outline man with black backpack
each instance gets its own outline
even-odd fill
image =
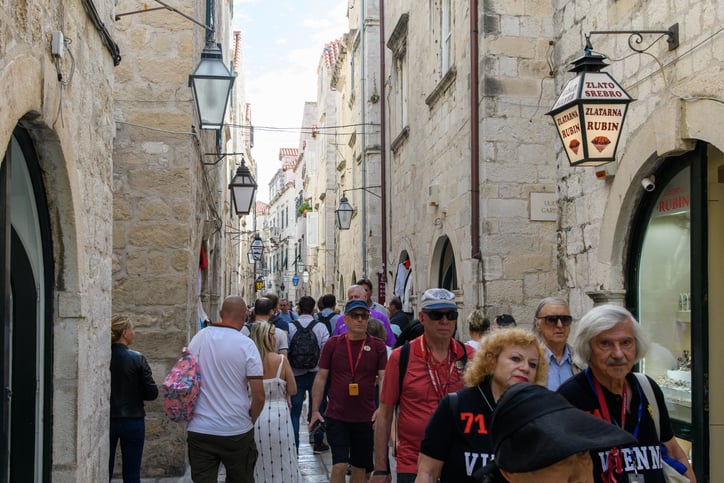
[[[324,324],[314,319],[313,315],[316,301],[310,296],[302,296],[299,301],[300,314],[297,320],[292,321],[289,326],[289,345],[288,358],[294,374],[297,385],[297,392],[291,399],[292,404],[291,413],[292,424],[294,429],[296,445],[299,449],[299,430],[300,420],[305,394],[309,393],[309,406],[311,410],[311,392],[314,380],[319,368],[318,363],[322,348],[330,335]],[[323,434],[315,434],[315,441],[312,446],[315,453],[320,453],[330,449],[323,441]]]
[[[316,315],[315,318],[324,324],[330,334],[334,334],[338,319],[343,316],[335,312],[336,304],[336,297],[330,293],[320,297],[317,304],[319,311]]]

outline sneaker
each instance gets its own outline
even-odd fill
[[[323,442],[319,443],[314,443],[313,446],[313,453],[316,454],[320,454],[329,451],[329,446]]]

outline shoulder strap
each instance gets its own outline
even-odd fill
[[[399,373],[398,377],[399,387],[397,404],[399,407],[400,397],[402,392],[403,384],[403,380],[406,373],[411,349],[409,340],[401,347],[400,353],[399,364]]]
[[[660,421],[658,403],[654,394],[653,389],[646,375],[639,373],[634,373],[650,405],[652,412],[652,418],[654,422],[658,439],[660,439]]]
[[[296,319],[292,321],[298,332],[299,331],[303,330],[303,328],[299,322]]]
[[[462,354],[463,354],[458,360],[463,362],[463,366],[464,365],[468,362],[467,355],[467,350],[465,345],[460,341],[456,339],[452,339],[462,348]]]
[[[283,367],[284,357],[283,355],[280,355],[280,362],[277,370],[276,377],[276,378],[280,378],[281,372]]]
[[[453,392],[448,394],[449,400],[449,404],[452,415],[453,414],[454,418],[457,417],[458,413],[458,396],[457,392]]]

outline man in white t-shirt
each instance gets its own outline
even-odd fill
[[[240,296],[229,296],[224,300],[220,312],[221,322],[213,323],[196,334],[189,344],[189,348],[199,362],[202,378],[200,395],[187,429],[187,441],[192,480],[197,483],[217,483],[220,462],[224,464],[227,481],[242,482],[252,482],[257,454],[253,431],[255,421],[263,409],[265,398],[263,384],[263,366],[258,350],[252,340],[240,333],[247,316],[247,305]],[[252,391],[250,400],[247,383]]]

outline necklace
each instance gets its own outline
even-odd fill
[[[492,414],[494,412],[494,408],[493,407],[487,398],[482,389],[480,385],[477,386],[477,387],[483,399],[486,403]]]

